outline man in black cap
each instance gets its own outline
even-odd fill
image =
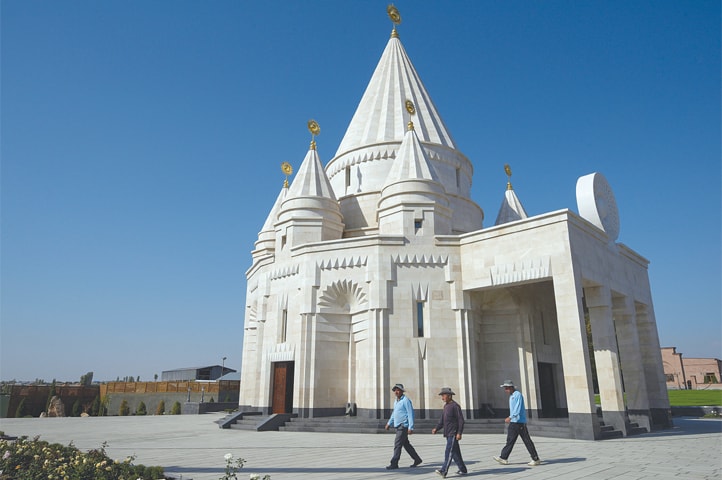
[[[409,467],[416,467],[422,463],[422,459],[417,453],[407,437],[413,433],[414,425],[414,412],[411,400],[406,396],[403,384],[396,384],[392,389],[396,398],[394,402],[394,408],[391,416],[385,427],[386,431],[391,427],[396,428],[396,432],[393,455],[389,464],[385,469],[398,469],[402,446],[415,462]]]
[[[505,420],[508,425],[507,441],[499,456],[494,456],[493,459],[503,465],[507,465],[509,456],[516,441],[520,435],[531,457],[531,461],[527,464],[530,466],[537,466],[541,464],[539,457],[534,444],[529,434],[526,423],[527,422],[526,411],[522,394],[515,389],[514,383],[510,380],[506,380],[501,386],[509,396],[510,414]]]
[[[462,437],[464,422],[463,413],[459,404],[452,399],[454,392],[448,387],[444,387],[439,394],[442,398],[444,405],[442,416],[437,425],[431,432],[434,434],[443,427],[443,436],[447,439],[444,462],[441,468],[434,471],[444,479],[447,475],[452,459],[459,469],[457,474],[462,475],[467,474],[467,468],[463,460],[460,449],[459,442]]]

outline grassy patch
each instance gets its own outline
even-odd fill
[[[671,406],[722,406],[722,390],[668,390],[668,395]],[[598,406],[600,403],[600,397],[597,393],[595,396],[595,402]]]
[[[668,394],[671,406],[718,406],[722,405],[722,390],[669,390]]]

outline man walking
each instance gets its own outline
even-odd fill
[[[464,426],[464,418],[461,408],[458,403],[453,400],[454,392],[449,387],[444,387],[439,394],[442,398],[444,404],[442,416],[437,425],[431,432],[434,434],[443,427],[443,435],[446,439],[446,444],[444,462],[441,468],[434,471],[443,478],[446,478],[452,459],[459,469],[457,474],[462,475],[467,474],[467,468],[463,460],[460,449],[459,442],[461,440]]]
[[[402,446],[415,462],[409,467],[417,467],[422,461],[407,437],[413,433],[414,425],[414,412],[411,400],[406,396],[403,384],[396,384],[392,389],[395,396],[394,406],[392,414],[385,427],[386,430],[393,426],[396,430],[396,434],[394,442],[394,449],[390,464],[385,468],[390,470],[399,468],[398,463],[400,458]]]
[[[509,396],[510,415],[504,420],[508,425],[508,430],[506,443],[501,452],[500,456],[494,456],[493,459],[503,465],[507,465],[509,456],[518,437],[521,437],[532,459],[528,464],[530,466],[536,466],[541,464],[541,462],[527,428],[527,422],[526,413],[523,396],[515,387],[511,380],[506,380],[501,386]]]

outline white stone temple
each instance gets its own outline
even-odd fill
[[[524,394],[530,418],[568,418],[570,438],[600,439],[600,424],[593,392],[599,391],[604,423],[626,434],[629,420],[651,430],[672,425],[647,268],[649,261],[618,241],[619,221],[614,195],[601,173],[582,176],[576,184],[578,213],[565,209],[528,217],[509,181],[494,225],[483,226],[484,213],[470,196],[474,166],[457,146],[394,30],[335,155],[324,166],[313,141],[291,184],[282,188],[258,236],[248,269],[240,405],[267,413],[291,413],[307,418],[344,414],[353,405],[359,417],[387,419],[393,402],[391,386],[404,383],[420,418],[435,418],[440,413],[439,388],[451,385],[469,420],[508,410],[508,398],[499,384],[511,378]],[[588,340],[589,324],[593,348]]]

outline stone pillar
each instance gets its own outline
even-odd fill
[[[627,406],[630,421],[635,422],[644,427],[651,429],[648,392],[642,362],[642,356],[640,350],[640,342],[634,309],[631,298],[624,296],[613,297],[614,313],[625,391],[627,398]]]
[[[555,299],[558,322],[560,345],[571,433],[573,438],[591,440],[601,438],[600,425],[595,413],[589,350],[587,346],[586,328],[583,313],[581,276],[574,266],[571,258],[565,261],[573,266],[553,277]],[[563,261],[559,266],[561,270],[565,269]]]
[[[314,316],[311,314],[300,314],[300,338],[298,354],[298,363],[295,367],[297,370],[296,374],[298,378],[297,395],[297,412],[300,418],[308,418],[312,416],[313,400],[313,382],[314,369],[315,347],[314,349],[315,327]]]
[[[472,347],[474,338],[472,316],[468,310],[458,310],[456,313],[458,325],[457,346],[460,353],[458,358],[459,364],[458,370],[460,374],[458,379],[459,391],[457,392],[460,405],[465,412],[467,418],[471,418],[476,405],[475,378],[473,374],[474,359],[474,350]]]
[[[612,313],[612,301],[610,289],[605,286],[584,288],[586,304],[588,309],[591,326],[597,377],[604,422],[627,435],[625,407],[623,393],[623,387],[619,362],[619,355]]]
[[[673,427],[669,400],[663,366],[657,328],[652,307],[641,303],[636,303],[635,309],[637,324],[639,333],[641,358],[646,382],[651,418],[651,429],[657,429],[669,428]]]

